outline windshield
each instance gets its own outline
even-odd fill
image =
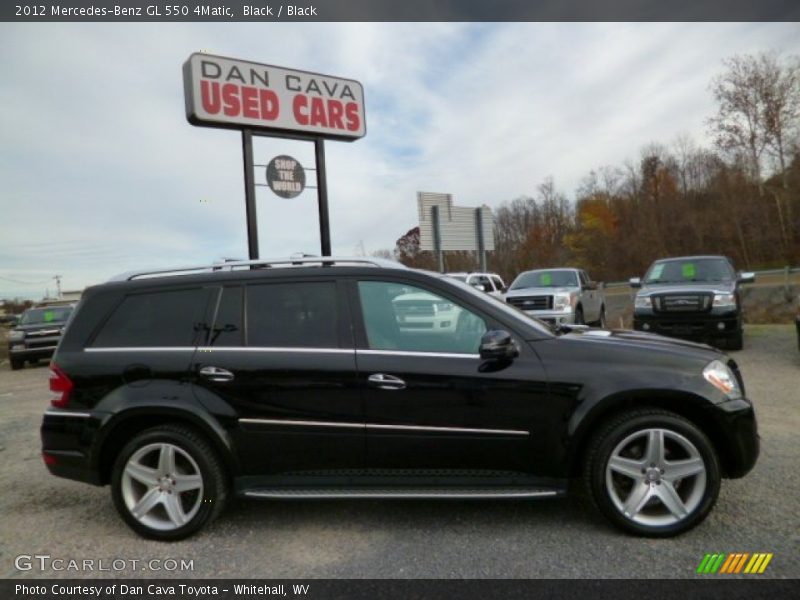
[[[60,324],[65,322],[74,308],[70,306],[61,306],[57,307],[48,307],[28,309],[23,314],[19,322],[20,325],[32,325],[54,323]]]
[[[523,273],[518,276],[511,285],[510,289],[537,288],[578,287],[578,282],[576,272],[569,270],[538,270]]]
[[[727,260],[720,258],[702,258],[698,259],[688,259],[661,261],[654,263],[647,272],[644,283],[648,284],[669,283],[704,282],[731,282],[734,277],[733,269]]]

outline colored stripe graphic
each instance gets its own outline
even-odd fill
[[[701,574],[737,574],[741,573],[750,574],[763,574],[774,555],[773,553],[732,553],[728,554],[724,553],[706,553],[701,562],[697,568],[696,573]]]
[[[724,563],[720,570],[720,573],[730,573],[732,565],[734,564],[738,558],[739,554],[729,554],[727,559]]]

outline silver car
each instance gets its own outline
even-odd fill
[[[593,324],[604,328],[606,326],[605,301],[601,286],[591,280],[583,270],[570,268],[529,270],[518,275],[509,288],[505,296],[506,302],[532,316],[553,324]]]

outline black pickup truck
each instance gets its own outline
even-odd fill
[[[35,361],[52,356],[60,339],[64,328],[74,308],[73,304],[67,305],[41,306],[28,309],[22,315],[17,325],[9,332],[8,345],[10,363],[12,370],[22,369],[26,361]]]
[[[727,349],[736,350],[743,348],[742,307],[740,289],[741,284],[754,282],[754,273],[736,273],[729,258],[721,256],[692,256],[656,260],[651,266],[643,279],[631,278],[630,285],[634,288],[641,288],[634,300],[634,329],[670,336],[705,341]]]

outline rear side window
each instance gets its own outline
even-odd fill
[[[209,346],[235,347],[243,345],[242,307],[243,303],[243,292],[240,286],[224,288],[216,313],[214,324],[211,330],[208,342]]]
[[[206,291],[200,288],[192,289],[135,294],[126,297],[102,327],[94,342],[93,347],[181,347],[194,345],[195,336],[204,312],[207,295]]]
[[[297,283],[253,285],[247,288],[247,337],[249,346],[276,347],[338,348],[336,288],[334,282],[297,282]]]

